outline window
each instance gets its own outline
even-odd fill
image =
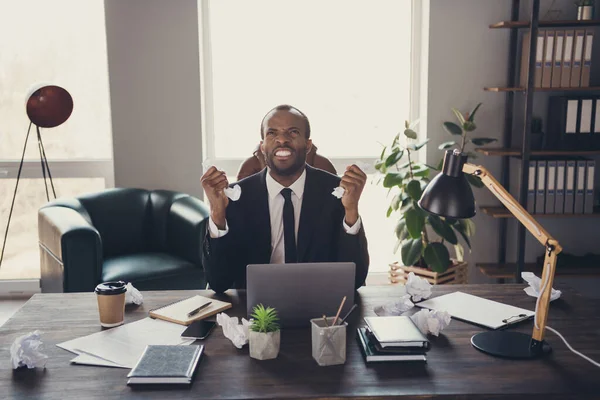
[[[411,116],[411,78],[413,31],[413,3],[409,0],[383,0],[366,3],[360,0],[234,1],[200,0],[201,20],[205,155],[230,176],[235,176],[241,161],[250,156],[260,140],[260,122],[265,113],[278,104],[291,104],[304,112],[311,122],[311,137],[320,154],[330,158],[339,172],[356,160],[372,163],[381,152],[382,144],[388,144]],[[361,199],[360,209],[366,228],[371,258],[371,271],[386,271],[390,262],[400,257],[393,254],[395,221],[385,216],[390,199],[381,185],[375,185],[371,176]]]
[[[55,84],[68,90],[75,101],[72,116],[61,126],[49,129],[40,129],[58,197],[78,195],[87,192],[100,190],[113,184],[112,146],[104,13],[104,2],[100,0],[57,0],[50,2],[43,0],[31,0],[20,2],[0,0],[0,9],[8,11],[0,14],[0,118],[0,231],[3,240],[18,169],[29,122],[25,110],[26,97],[30,89],[38,83]],[[46,202],[45,192],[34,128],[32,128],[12,218],[3,264],[0,270],[0,279],[40,278],[37,235],[37,209]]]

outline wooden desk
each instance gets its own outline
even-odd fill
[[[248,346],[237,350],[217,327],[205,342],[205,354],[199,365],[193,386],[186,388],[139,389],[126,386],[127,370],[68,364],[74,355],[55,346],[56,343],[100,331],[95,295],[91,293],[71,294],[37,294],[0,329],[0,397],[21,399],[148,398],[297,398],[336,398],[355,396],[365,398],[399,397],[481,399],[518,398],[535,399],[600,398],[600,369],[570,352],[558,337],[548,331],[547,338],[554,352],[546,358],[530,361],[518,361],[499,359],[481,353],[470,345],[470,337],[483,329],[454,319],[441,337],[433,338],[427,364],[397,363],[365,363],[355,340],[355,328],[362,323],[362,317],[374,314],[373,307],[387,303],[399,289],[393,286],[373,286],[360,288],[358,299],[361,305],[361,313],[356,312],[349,320],[347,363],[341,366],[319,367],[311,356],[310,330],[283,330],[280,357],[269,361],[258,361],[248,357]],[[563,287],[563,297],[551,304],[549,325],[561,332],[576,349],[596,360],[600,360],[600,318],[596,304]],[[45,369],[12,371],[9,360],[9,348],[15,338],[38,328],[42,330],[46,354],[50,356]],[[458,290],[534,310],[534,299],[524,294],[522,285],[446,285],[434,287],[434,296]],[[174,292],[145,292],[143,306],[126,309],[126,323],[145,317],[150,309],[195,293],[191,291]],[[231,300],[235,305],[228,314],[243,316],[245,292],[231,291],[230,296],[215,296]],[[527,321],[514,328],[527,333],[531,333],[533,321]]]

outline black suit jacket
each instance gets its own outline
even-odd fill
[[[220,293],[230,288],[246,288],[246,265],[251,264],[269,264],[271,254],[271,231],[266,180],[267,169],[265,169],[238,182],[241,188],[241,198],[237,201],[230,201],[226,211],[226,216],[229,232],[221,238],[211,238],[208,229],[203,248],[203,262],[208,282],[212,290]],[[307,165],[305,187],[303,196],[297,242],[298,262],[354,262],[356,266],[356,289],[364,284],[368,270],[369,258],[363,222],[357,235],[347,235],[343,226],[345,211],[341,201],[331,194],[334,188],[338,186],[341,179],[337,176]]]

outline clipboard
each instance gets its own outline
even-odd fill
[[[532,318],[535,314],[535,312],[521,308],[508,305],[458,291],[452,293],[433,298],[417,303],[417,306],[438,311],[447,311],[454,318],[492,329],[499,329]]]

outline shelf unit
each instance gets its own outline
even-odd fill
[[[479,270],[481,272],[487,276],[492,277],[499,280],[510,279],[514,277],[514,271],[516,267],[516,263],[503,264],[487,263],[479,263],[475,265]],[[598,269],[588,268],[557,268],[555,274],[558,276],[580,275],[591,276],[596,276],[600,275],[600,271]],[[540,276],[542,272],[542,268],[534,263],[525,263],[522,271],[532,272],[537,275]]]
[[[548,88],[534,88],[535,58],[537,44],[538,28],[554,28],[577,27],[582,28],[600,26],[600,20],[579,21],[575,20],[539,21],[540,0],[531,0],[531,15],[528,21],[519,20],[520,0],[511,0],[511,19],[489,25],[489,29],[510,29],[509,50],[506,86],[494,87],[485,87],[484,91],[501,93],[506,96],[505,104],[504,125],[501,147],[487,147],[476,149],[479,153],[489,156],[502,156],[502,170],[499,182],[506,188],[510,188],[510,157],[519,158],[520,175],[517,198],[522,206],[527,210],[528,164],[531,156],[544,155],[600,155],[600,150],[568,151],[530,150],[531,127],[534,96],[536,92],[598,93],[600,87]],[[517,245],[517,263],[506,263],[508,221],[512,219],[512,215],[502,206],[484,206],[480,209],[486,214],[499,219],[500,230],[498,252],[498,264],[477,264],[480,271],[489,276],[502,281],[507,278],[514,278],[516,282],[521,282],[521,272],[525,270],[534,271],[535,265],[524,263],[526,231],[522,224],[518,224]],[[529,61],[526,85],[522,87],[518,85],[520,64],[516,63],[520,50],[518,46],[518,34],[521,29],[529,30]],[[512,141],[513,127],[513,114],[515,107],[515,97],[517,96],[524,96],[525,108],[522,140],[520,146]],[[537,214],[533,217],[564,218],[587,218],[600,216],[600,210],[595,209],[593,214]]]

